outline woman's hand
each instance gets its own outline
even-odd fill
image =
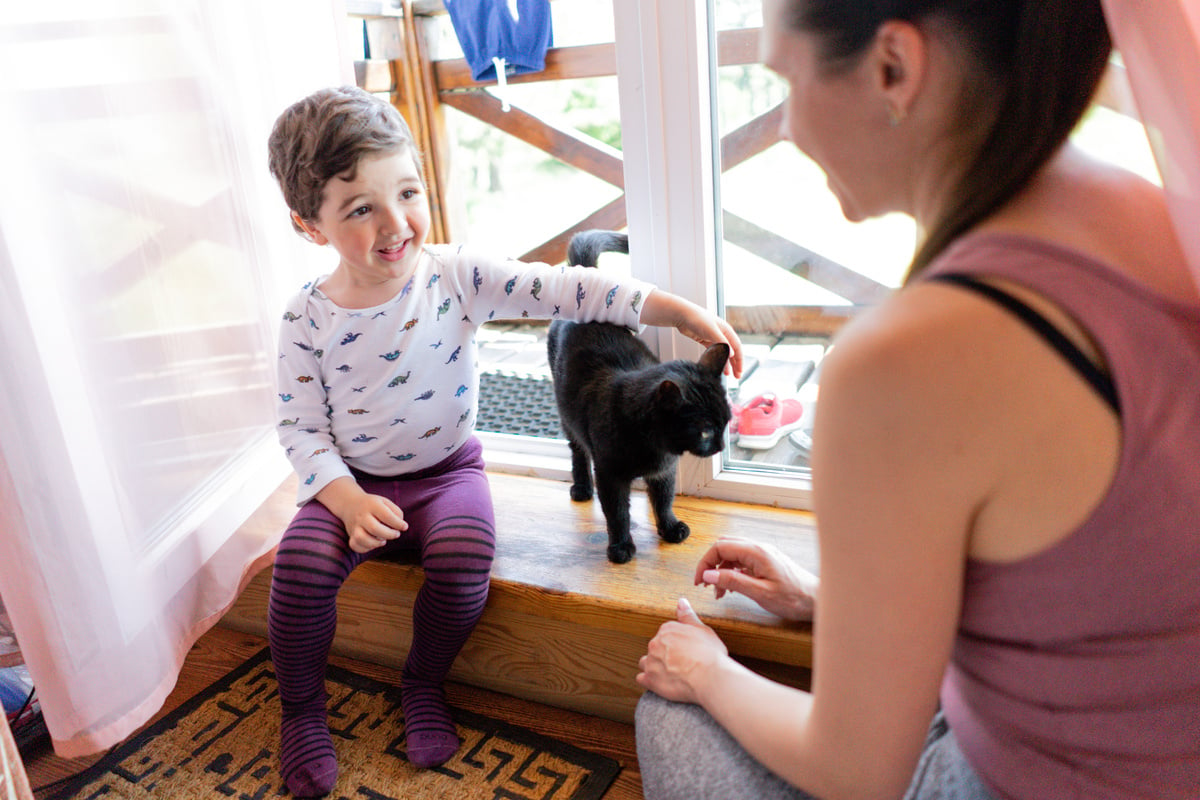
[[[698,704],[707,679],[728,657],[728,651],[715,632],[701,621],[686,599],[680,598],[677,609],[677,620],[664,623],[649,644],[647,654],[639,660],[639,673],[636,679],[639,685],[668,700]]]
[[[812,620],[818,578],[800,567],[773,545],[732,537],[719,539],[702,557],[695,572],[694,584],[714,586],[717,600],[730,591],[743,594],[768,611],[788,620],[807,621]]]

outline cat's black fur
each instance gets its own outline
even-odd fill
[[[636,549],[630,534],[629,498],[632,481],[641,476],[645,481],[659,536],[672,544],[686,539],[691,530],[672,512],[678,456],[687,451],[703,458],[721,452],[731,412],[720,378],[731,351],[726,343],[709,346],[698,362],[679,360],[661,363],[633,332],[619,325],[555,320],[548,329],[547,347],[561,424],[571,449],[573,484],[569,493],[575,502],[592,499],[594,464],[595,486],[608,527],[608,559],[617,564],[630,561]],[[575,234],[568,247],[568,263],[595,267],[602,251],[628,252],[628,236],[611,231],[593,230]]]

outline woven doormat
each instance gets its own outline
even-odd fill
[[[552,381],[548,378],[492,372],[480,374],[480,396],[476,429],[483,431],[556,439],[563,438]]]
[[[418,770],[407,763],[399,689],[330,664],[327,673],[329,720],[339,759],[339,778],[330,800],[429,800],[481,798],[599,800],[621,769],[615,760],[495,719],[457,708],[451,709],[464,745],[452,760],[437,769]],[[100,799],[142,798],[266,798],[289,797],[278,771],[279,697],[267,647],[166,717],[104,757],[54,798]]]

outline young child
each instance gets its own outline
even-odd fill
[[[728,324],[690,302],[635,279],[616,279],[602,270],[523,263],[448,245],[425,245],[431,216],[417,150],[407,125],[393,106],[359,89],[344,87],[318,91],[283,111],[269,139],[270,170],[280,184],[295,229],[317,245],[330,245],[340,258],[332,272],[308,284],[287,305],[281,328],[277,378],[280,441],[300,478],[299,511],[280,543],[274,567],[269,606],[269,640],[282,703],[281,772],[294,796],[321,796],[332,789],[337,775],[336,755],[326,720],[324,669],[336,626],[336,594],[350,571],[367,558],[398,550],[418,551],[426,578],[413,607],[413,641],[403,670],[401,690],[408,758],[415,766],[432,767],[446,762],[460,746],[442,688],[450,667],[484,610],[494,549],[494,513],[479,442],[473,435],[478,399],[476,330],[489,320],[528,317],[607,321],[627,326],[670,325],[704,345],[722,341],[731,345],[730,371],[741,374],[741,342]]]

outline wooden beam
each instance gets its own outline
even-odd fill
[[[345,0],[345,8],[347,16],[363,18],[378,17],[400,17],[403,13],[403,8],[400,0]]]
[[[610,43],[549,49],[546,54],[545,69],[541,72],[506,77],[506,82],[510,84],[541,82],[552,80],[616,76],[615,46]],[[439,91],[480,87],[484,85],[494,85],[496,81],[476,82],[472,77],[470,68],[464,58],[434,61],[435,80]]]
[[[445,196],[448,175],[446,137],[424,30],[427,20],[418,21],[412,11],[411,0],[404,0],[403,24],[405,51],[403,62],[392,62],[398,78],[412,95],[409,105],[416,119],[408,119],[423,155],[431,216],[430,243],[450,242]]]
[[[521,256],[522,261],[539,261],[551,264],[562,263],[566,258],[567,247],[570,239],[576,232],[591,229],[618,230],[626,228],[627,220],[624,194],[581,220],[577,223]]]
[[[512,84],[583,78],[616,76],[615,43],[604,43],[591,45],[551,48],[546,53],[545,69],[541,72],[508,77],[506,82]],[[721,31],[718,35],[718,66],[729,66],[759,63],[758,47],[759,29]],[[483,85],[493,85],[495,81],[475,82],[465,58],[439,60],[434,63],[436,84],[440,91],[477,87]]]
[[[619,152],[593,138],[583,136],[573,129],[558,127],[515,106],[511,106],[508,112],[503,111],[500,101],[482,88],[453,92],[443,92],[439,95],[441,102],[511,135],[553,156],[561,161],[620,188],[624,186],[623,163]]]
[[[792,335],[827,337],[832,337],[855,315],[864,309],[856,306],[781,306],[761,305],[757,306],[726,306],[724,310],[725,319],[740,335],[755,334]]]
[[[413,0],[412,4],[412,14],[419,16],[429,16],[442,15],[447,13],[442,0]]]
[[[780,141],[780,127],[783,115],[783,108],[781,104],[755,118],[723,137],[721,141],[721,171],[725,172],[759,154]]]
[[[772,232],[757,226],[725,210],[722,217],[724,239],[751,252],[769,262],[845,298],[855,305],[875,305],[892,293],[891,288]]]
[[[760,28],[729,30],[718,32],[717,62],[719,67],[754,64],[760,63],[759,43],[761,32]]]
[[[355,61],[354,66],[356,85],[367,92],[374,93],[395,92],[398,88],[393,72],[391,61],[376,59]]]

